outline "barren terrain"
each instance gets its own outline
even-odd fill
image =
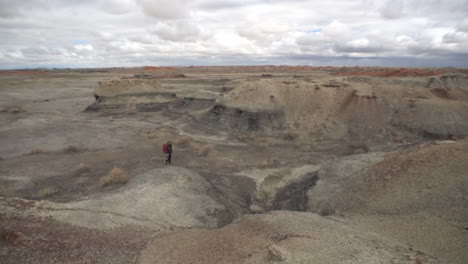
[[[427,69],[300,67],[277,66],[211,67],[148,67],[133,68],[0,71],[0,263],[380,263],[468,263],[468,140],[468,70],[453,68]],[[173,165],[165,165],[162,144],[173,141]]]

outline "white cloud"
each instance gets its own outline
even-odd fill
[[[347,25],[338,21],[334,21],[328,25],[324,28],[323,33],[327,36],[332,39],[339,39],[343,37],[344,35],[349,33],[349,29]]]
[[[365,48],[369,47],[370,41],[368,39],[362,38],[364,39],[359,39],[346,42],[347,46],[358,49]]]
[[[75,45],[74,48],[79,51],[93,51],[94,49],[92,45],[88,44],[86,45]]]

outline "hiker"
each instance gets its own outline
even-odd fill
[[[166,164],[171,164],[172,148],[172,144],[170,141],[168,142],[167,143],[163,145],[163,151],[166,155],[165,165]]]

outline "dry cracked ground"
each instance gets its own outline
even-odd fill
[[[153,67],[101,69],[0,71],[0,263],[339,263],[445,263],[468,264],[468,140],[464,139],[468,134],[468,77],[466,69],[419,69],[260,66],[256,67]],[[162,144],[173,141],[173,165],[165,165]]]

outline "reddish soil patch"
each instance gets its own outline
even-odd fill
[[[170,67],[161,67],[149,66],[145,66],[142,68],[146,71],[170,71],[175,70],[174,68]]]

